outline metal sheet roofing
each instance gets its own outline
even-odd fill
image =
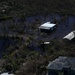
[[[70,33],[63,38],[64,39],[72,40],[75,36],[75,31],[74,31]]]
[[[13,74],[3,73],[0,75],[15,75]]]
[[[8,73],[3,73],[0,75],[8,75]]]
[[[44,42],[44,44],[50,44],[50,42]]]
[[[55,26],[57,24],[49,23],[51,22],[47,22],[43,24],[38,28],[45,29],[50,29],[50,28]]]

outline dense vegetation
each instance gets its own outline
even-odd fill
[[[34,15],[41,14],[45,15],[53,13],[68,14],[75,15],[75,9],[74,11],[75,5],[75,0],[35,0],[37,1],[33,0],[10,0],[12,1],[8,0],[4,0],[0,1],[0,11],[1,15],[0,16],[4,18],[9,17],[24,16]]]
[[[75,55],[74,48],[75,50],[74,42],[66,42],[62,40],[55,39],[51,40],[50,44],[48,45],[41,46],[40,44],[40,52],[39,52],[35,50],[31,50],[29,46],[29,43],[28,45],[24,43],[22,39],[16,39],[15,42],[8,47],[7,46],[7,51],[4,55],[2,59],[0,61],[1,62],[0,65],[0,70],[4,72],[5,71],[13,72],[17,75],[45,75],[47,73],[47,69],[46,68],[49,62],[50,61],[51,61],[59,56],[69,56],[74,57]]]
[[[34,31],[38,32],[38,30],[37,28],[40,22],[40,21],[36,19],[36,23],[35,21],[34,24],[26,24],[28,23],[24,24],[27,25],[25,28],[29,28],[30,29],[34,32],[31,32],[27,33],[29,32],[25,29],[24,31],[24,26],[23,23],[24,23],[23,18],[24,20],[26,16],[40,15],[43,14],[41,15],[46,15],[54,13],[58,13],[62,15],[62,14],[69,15],[75,15],[75,9],[74,11],[75,5],[75,0],[35,0],[37,1],[33,0],[4,0],[0,1],[0,20],[10,19],[14,17],[20,17],[20,19],[21,23],[19,24],[15,23],[14,19],[13,22],[9,28],[11,30],[15,32],[16,34],[16,32],[21,35],[25,35],[25,39],[17,37],[17,38],[12,37],[11,39],[12,39],[15,41],[9,45],[7,45],[5,53],[4,53],[2,58],[0,60],[0,71],[2,72],[6,71],[13,72],[17,75],[46,75],[47,71],[46,66],[47,68],[48,63],[54,59],[59,56],[75,56],[75,47],[74,42],[66,42],[62,40],[59,39],[59,40],[55,38],[54,39],[50,41],[50,44],[45,46],[41,47],[41,43],[43,40],[40,41],[36,40],[35,39]],[[41,51],[36,51],[34,47],[36,47],[29,44],[32,42],[33,42],[34,39],[36,41],[37,48],[38,46],[40,50]],[[48,34],[42,33],[38,34],[37,33],[36,36],[37,38],[37,34],[39,36],[43,35],[43,37]],[[8,32],[5,31],[4,33],[6,34],[7,33],[8,35]]]

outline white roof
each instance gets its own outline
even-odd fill
[[[72,40],[75,36],[74,31],[68,34],[68,35],[63,38],[64,39]]]
[[[13,74],[3,73],[0,75],[15,75]]]
[[[49,22],[47,22],[43,24],[38,28],[47,29],[49,29],[54,26],[57,25]]]
[[[50,44],[50,42],[44,42],[44,44]]]

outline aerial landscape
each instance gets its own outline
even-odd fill
[[[0,75],[75,75],[75,0],[0,0]]]

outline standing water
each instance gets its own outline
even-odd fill
[[[25,19],[24,23],[21,24],[23,24],[25,28],[23,29],[27,30],[24,34],[24,36],[31,35],[32,34],[30,34],[28,33],[32,33],[33,36],[37,37],[35,38],[36,39],[32,41],[33,44],[31,45],[36,46],[34,45],[38,39],[39,42],[41,40],[48,41],[54,38],[62,39],[63,37],[72,31],[73,31],[75,26],[74,27],[75,21],[75,17],[73,16],[68,16],[65,20],[61,20],[62,18],[62,16],[58,15],[48,15],[46,16],[38,15],[36,16],[32,16],[25,18]],[[55,18],[58,22],[58,25],[56,30],[51,34],[46,34],[46,36],[45,37],[40,35],[42,33],[38,31],[35,31],[39,29],[38,28],[39,26],[35,29],[31,29],[30,26],[31,28],[31,24],[32,26],[34,22],[39,21],[39,25],[43,24],[43,23],[48,22],[54,21]],[[13,20],[13,19],[4,21],[2,22],[0,22],[0,34],[4,33],[4,30],[6,30],[5,32],[9,34],[15,34],[15,32],[11,31],[9,28],[13,23],[14,22],[14,23],[16,27],[17,24],[20,24],[20,18],[14,18],[14,20],[14,21],[13,22]],[[0,57],[5,49],[5,45],[8,43],[9,45],[11,41],[7,39],[0,39]],[[34,49],[39,49],[37,47]],[[38,24],[34,24],[35,26]],[[5,29],[4,28],[5,26]]]

